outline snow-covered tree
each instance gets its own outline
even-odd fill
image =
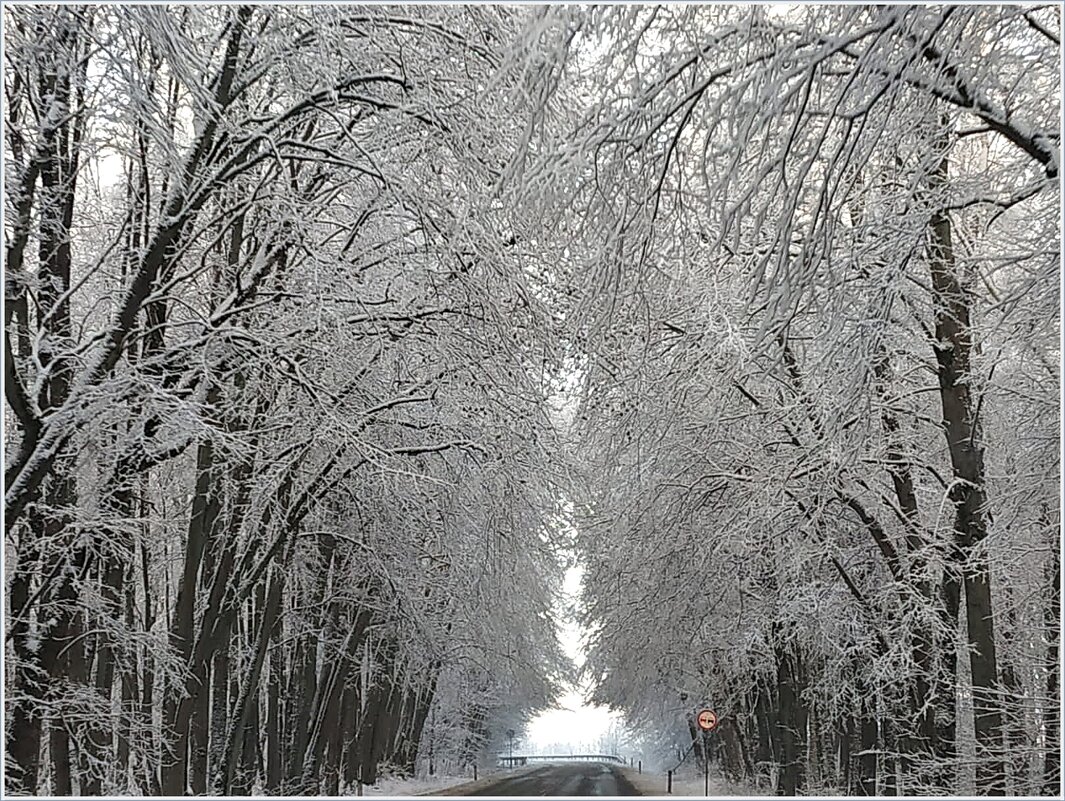
[[[1057,639],[1046,627],[1057,613],[1058,353],[1059,18],[1052,9],[879,7],[654,7],[559,13],[552,24],[570,65],[562,75],[539,76],[547,122],[522,170],[530,196],[547,186],[541,211],[548,226],[574,219],[572,280],[584,306],[570,321],[570,341],[584,364],[581,465],[586,477],[582,539],[588,561],[587,622],[595,630],[591,664],[601,701],[620,707],[637,723],[666,725],[679,698],[711,698],[725,715],[720,737],[771,768],[780,793],[829,787],[849,792],[1041,792],[1058,786]]]

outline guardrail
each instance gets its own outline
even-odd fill
[[[526,765],[530,762],[566,761],[599,761],[614,762],[620,764],[625,764],[625,760],[621,757],[616,755],[592,754],[567,754],[563,755],[524,755],[500,756],[499,761],[502,766],[511,767],[515,766]]]

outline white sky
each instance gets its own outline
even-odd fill
[[[525,742],[515,748],[516,752],[536,754],[560,753],[599,753],[602,745],[601,740],[610,733],[612,727],[620,727],[620,716],[606,708],[588,704],[583,696],[591,689],[586,685],[574,687],[570,685],[556,703],[558,708],[545,711],[530,722],[527,728]],[[584,654],[581,641],[582,633],[576,622],[563,611],[577,604],[583,570],[577,566],[566,571],[558,616],[562,623],[558,634],[565,653],[579,666],[583,664]]]

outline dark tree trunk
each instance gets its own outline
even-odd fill
[[[286,570],[284,566],[274,569],[260,619],[253,658],[236,706],[233,720],[226,739],[226,746],[223,752],[223,761],[219,764],[215,784],[216,791],[221,795],[229,795],[236,791],[233,785],[237,763],[252,718],[257,716],[260,682],[262,670],[270,643],[273,638],[279,618],[286,577]],[[276,711],[276,698],[273,702]]]
[[[360,723],[357,739],[359,750],[359,773],[361,781],[365,784],[376,784],[378,766],[385,753],[391,736],[388,730],[392,704],[395,696],[392,677],[395,669],[395,646],[385,643],[378,645],[374,666],[372,683],[367,692],[367,702]]]
[[[270,658],[270,676],[267,699],[266,746],[266,792],[272,794],[280,792],[283,775],[283,745],[285,741],[281,729],[282,716],[280,706],[280,701],[284,687],[283,672],[283,648],[279,645],[274,648]]]
[[[359,697],[356,681],[353,676],[346,685],[342,698],[342,711],[341,724],[342,744],[344,749],[343,762],[343,780],[345,792],[350,792],[358,777],[358,759],[357,744],[355,738],[358,715]]]
[[[784,644],[778,644],[776,651],[777,663],[777,689],[778,705],[777,738],[780,745],[778,782],[776,790],[778,795],[797,795],[805,783],[804,768],[806,753],[807,710],[802,700],[803,682],[801,660],[793,650]]]
[[[209,537],[219,511],[219,502],[215,489],[218,473],[215,467],[214,445],[208,440],[200,443],[197,452],[196,482],[188,528],[182,576],[179,585],[170,633],[170,644],[182,662],[192,671],[196,615],[196,597],[199,585],[198,579]],[[173,746],[174,760],[162,767],[162,789],[166,795],[184,795],[187,786],[186,768],[190,747],[190,719],[195,698],[201,695],[207,678],[205,669],[202,675],[191,675],[186,683],[186,690],[192,694],[191,698],[180,699],[177,690],[169,693],[164,710],[164,727],[175,739]],[[211,401],[216,404],[219,392],[214,388]],[[192,745],[194,755],[198,743]],[[195,725],[201,725],[203,721],[199,719]]]
[[[152,653],[150,648],[142,645],[140,649],[142,664],[142,674],[140,708],[140,714],[143,721],[150,722],[154,717],[154,708],[159,701],[157,697]],[[154,735],[154,727],[150,725],[145,733],[146,742],[141,744],[140,751],[147,756],[144,762],[145,785],[149,793],[155,795],[161,795],[160,775],[161,759],[159,744]],[[153,601],[149,570],[149,555],[146,545],[142,542],[140,549],[140,576],[144,597],[144,630],[149,631],[154,627],[156,606]],[[147,511],[146,493],[142,493],[142,519],[147,519]]]
[[[414,695],[409,722],[404,739],[397,750],[396,762],[407,775],[413,775],[419,748],[423,733],[435,696],[438,666],[431,666],[432,677],[428,686],[423,688]]]
[[[1042,792],[1047,795],[1061,796],[1061,723],[1059,714],[1061,707],[1060,682],[1060,647],[1061,625],[1060,608],[1061,600],[1060,589],[1061,577],[1059,552],[1055,549],[1052,553],[1050,566],[1047,572],[1048,580],[1048,595],[1044,611],[1047,648],[1046,653],[1046,701],[1044,705],[1043,723],[1045,727],[1046,751],[1044,759]]]
[[[262,762],[259,750],[258,735],[261,729],[259,704],[255,703],[252,708],[249,720],[243,729],[243,742],[240,766],[233,781],[232,790],[233,795],[240,796],[246,796],[251,795],[254,782],[257,776],[262,776]]]
[[[1000,656],[1004,721],[1003,742],[1008,782],[1008,794],[1013,795],[1035,795],[1039,791],[1032,786],[1030,772],[1031,752],[1028,746],[1028,716],[1027,711],[1032,699],[1014,668],[1014,663],[1024,647],[1023,642],[1018,642],[1019,625],[1012,589],[1005,585],[1003,592],[1006,626],[1002,640],[1004,647]]]
[[[118,791],[123,793],[129,786],[129,779],[132,732],[131,728],[138,704],[138,681],[136,665],[127,664],[122,667],[120,673],[120,688],[121,710],[117,728],[116,766],[118,777]],[[123,585],[126,628],[131,631],[136,630],[134,589],[135,581],[132,560],[127,562]]]
[[[838,732],[838,760],[840,779],[840,790],[843,795],[852,795],[852,742],[856,736],[855,727],[855,720],[853,715],[848,714],[844,719]]]
[[[722,768],[725,775],[732,782],[742,781],[745,777],[745,768],[739,731],[739,727],[733,718],[727,717],[720,721],[718,729],[718,735],[721,739],[723,750]]]
[[[210,740],[208,769],[214,776],[225,769],[227,758],[230,703],[229,693],[231,680],[230,648],[221,648],[215,656],[212,671],[212,697],[210,719]],[[238,699],[233,698],[235,704]]]
[[[403,693],[394,682],[387,698],[379,724],[374,729],[374,755],[375,771],[380,763],[393,757],[397,733],[402,726]]]
[[[70,741],[66,711],[66,694],[59,684],[64,680],[77,685],[88,685],[88,679],[85,655],[84,622],[80,604],[80,583],[85,578],[89,561],[87,550],[81,542],[72,542],[73,532],[67,532],[65,522],[54,515],[46,519],[43,531],[45,538],[54,541],[72,543],[70,555],[55,553],[55,566],[49,573],[61,573],[56,593],[48,611],[56,622],[42,642],[40,650],[41,665],[47,670],[50,688],[49,697],[57,714],[49,723],[49,752],[54,778],[53,794],[70,796],[74,791]],[[72,482],[61,478],[55,491],[50,488],[45,492],[46,504],[52,509],[69,509],[74,503],[74,488]]]
[[[102,579],[100,590],[105,606],[104,614],[119,618],[125,616],[125,584],[133,541],[120,527],[108,532],[104,542],[97,543],[97,552],[103,554],[100,564]],[[116,647],[107,633],[109,626],[100,626],[96,639],[95,659],[96,663],[95,691],[110,710],[115,675]],[[111,761],[113,727],[109,713],[108,717],[92,721],[86,731],[86,748],[91,765],[104,765]],[[115,489],[108,504],[109,511],[122,521],[132,519],[135,501],[131,488],[124,486]],[[102,776],[95,770],[83,777],[82,795],[100,795],[102,788]]]
[[[27,526],[19,531],[19,541],[10,589],[10,614],[8,624],[14,652],[17,661],[13,670],[15,701],[7,700],[10,719],[6,737],[6,751],[8,759],[4,788],[10,793],[20,792],[32,795],[38,793],[39,771],[39,756],[43,727],[41,704],[44,691],[39,652],[28,645],[30,615],[29,600],[33,591],[32,578],[40,559],[34,531],[38,525],[35,513],[31,513]]]
[[[39,753],[42,734],[41,703],[48,703],[57,716],[49,722],[49,753],[54,776],[53,794],[72,794],[71,744],[67,727],[76,713],[63,705],[67,694],[60,684],[88,685],[83,613],[80,607],[80,585],[90,561],[88,549],[68,527],[67,513],[76,503],[77,491],[70,457],[57,447],[25,485],[24,497],[5,506],[5,530],[11,531],[25,508],[25,502],[44,485],[40,517],[33,516],[20,536],[10,610],[16,622],[14,648],[21,664],[14,674],[15,703],[7,743],[25,791],[39,793]],[[38,322],[38,362],[45,375],[35,401],[42,414],[61,407],[68,399],[74,366],[69,354],[72,338],[69,291],[71,284],[72,246],[71,230],[83,127],[84,83],[92,13],[82,8],[56,8],[52,29],[38,32],[53,44],[40,53],[37,93],[41,136],[24,178],[28,183],[18,215],[31,213],[35,178],[39,176],[39,262],[36,275]],[[19,419],[22,439],[16,458],[5,471],[5,493],[25,468],[26,445],[32,452],[41,429],[40,417],[29,408],[29,399],[10,350],[9,329],[5,329],[5,392]],[[55,620],[45,632],[36,656],[28,652],[25,639],[30,609],[30,571],[40,564],[43,586],[37,615]],[[26,295],[21,290],[12,309],[20,311],[19,352],[30,355],[28,309],[21,308]],[[29,228],[9,243],[7,268],[19,273]],[[46,553],[37,542],[48,543]]]
[[[754,765],[752,761],[749,741],[747,723],[751,719],[753,712],[749,709],[744,709],[742,716],[735,721],[735,733],[743,770],[742,781],[753,781],[755,776]]]
[[[339,796],[339,790],[342,743],[342,732],[339,719],[343,710],[336,709],[336,725],[331,726],[326,733],[325,751],[322,762],[322,782],[324,794],[328,796]]]
[[[889,797],[898,795],[897,766],[897,748],[896,739],[891,721],[881,712],[879,716],[880,740],[880,748],[882,752],[880,773],[881,779],[880,794]]]
[[[342,648],[333,663],[325,665],[316,696],[311,720],[312,726],[307,744],[302,783],[305,788],[310,788],[317,780],[315,773],[323,758],[329,737],[340,725],[340,703],[343,691],[355,663],[355,655],[362,646],[372,615],[371,610],[365,609],[360,611],[353,622]]]
[[[861,714],[859,726],[859,740],[857,787],[859,795],[866,796],[877,796],[877,772],[878,728],[875,709],[875,700],[872,696],[870,688],[866,688],[867,692],[861,706]]]
[[[373,745],[375,731],[387,691],[382,678],[373,683],[368,690],[366,702],[359,724],[358,734],[355,739],[358,751],[357,758],[358,763],[357,780],[364,784],[375,784],[377,776]]]
[[[207,791],[207,772],[209,737],[211,715],[210,692],[212,672],[205,664],[202,671],[197,670],[195,674],[196,689],[189,701],[187,722],[188,736],[188,784],[190,795],[204,795]]]
[[[955,261],[950,218],[945,211],[937,210],[931,216],[928,255],[935,307],[935,356],[937,361],[944,430],[955,478],[949,495],[956,508],[954,532],[963,561],[954,567],[961,569],[967,615],[970,662],[973,687],[974,723],[978,748],[977,785],[981,793],[996,795],[1005,793],[1003,764],[1000,756],[1001,712],[996,697],[998,678],[989,565],[977,546],[987,537],[986,498],[983,451],[973,397],[970,390],[971,360],[974,348],[970,316],[970,301]],[[949,161],[945,146],[941,159],[928,184],[934,192],[946,185]]]
[[[755,761],[759,783],[764,777],[768,766],[776,760],[775,751],[775,738],[774,734],[776,730],[775,720],[769,688],[760,680],[755,684],[755,700],[754,705],[757,734],[757,748]]]
[[[288,748],[289,752],[286,770],[286,793],[294,789],[302,778],[304,761],[317,686],[316,641],[305,635],[297,645],[297,657],[292,674],[288,697],[292,703],[292,713],[289,717],[286,728],[289,734]]]
[[[936,756],[941,767],[934,781],[950,795],[957,783],[957,742],[956,699],[958,676],[958,659],[957,654],[961,591],[960,573],[954,567],[962,557],[956,556],[947,560],[941,587],[941,627],[946,633],[944,640],[939,643],[939,654],[940,670],[937,677],[936,740],[937,750]],[[948,548],[957,550],[956,543],[951,542]]]

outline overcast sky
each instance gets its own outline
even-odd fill
[[[545,754],[561,748],[563,753],[597,751],[602,737],[608,734],[612,723],[620,723],[620,716],[604,707],[589,705],[583,698],[589,687],[570,687],[558,700],[558,708],[541,713],[529,724],[525,746],[520,751]],[[559,618],[562,622],[559,636],[566,654],[579,666],[583,664],[584,656],[581,640],[582,632],[575,622],[564,611],[577,603],[580,590],[582,567],[572,567],[566,573],[563,586],[563,594],[560,600]]]

